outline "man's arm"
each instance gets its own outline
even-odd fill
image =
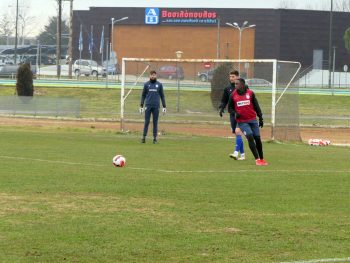
[[[257,115],[259,119],[262,119],[262,114],[261,109],[260,107],[257,99],[254,92],[252,94],[252,102]]]
[[[228,104],[228,112],[230,112],[230,114],[235,114],[235,109],[234,102],[232,96],[233,98],[233,93],[231,93],[230,97],[229,95]]]
[[[229,97],[230,97],[227,91],[226,92],[226,87],[223,92],[222,98],[221,101],[219,108],[220,109],[223,111],[225,108],[229,101]]]
[[[166,108],[165,95],[164,96],[163,86],[164,85],[160,84],[159,94],[161,99],[163,108]]]
[[[143,107],[144,103],[147,93],[147,86],[145,82],[142,93],[140,106]]]

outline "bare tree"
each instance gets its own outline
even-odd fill
[[[32,16],[31,17],[29,13],[25,12],[21,12],[19,15],[19,33],[21,41],[22,41],[21,44],[24,45],[24,41],[25,37],[26,37],[34,32],[35,28],[34,26],[36,18]]]
[[[333,11],[348,12],[350,12],[350,0],[333,0]],[[328,0],[319,1],[319,2],[313,6],[316,8],[305,8],[308,9],[313,9],[318,10],[329,11],[331,7],[331,4],[329,0]]]
[[[350,0],[336,0],[335,3],[335,8],[333,8],[337,11],[346,12],[350,12]]]
[[[24,44],[24,40],[26,36],[32,35],[35,31],[37,26],[36,21],[37,18],[31,15],[30,8],[31,10],[30,1],[26,0],[21,0],[18,7],[18,31],[19,43]],[[12,32],[10,33],[14,33],[14,31],[16,23],[16,5],[10,5],[8,9],[6,14],[4,13],[3,12],[2,17],[9,17],[10,24],[10,28],[12,28]],[[0,23],[0,27],[4,26]],[[4,20],[3,18],[1,21]]]
[[[0,35],[6,36],[10,36],[12,35],[14,30],[14,26],[11,19],[8,14],[3,14],[1,19],[0,22]]]
[[[278,8],[285,9],[296,9],[297,7],[297,5],[294,1],[290,0],[280,0]]]
[[[323,1],[319,3],[319,7],[318,10],[324,10],[329,11],[331,7],[330,1],[329,0],[327,1],[328,0],[323,0]]]
[[[10,17],[6,14],[3,14],[0,20],[0,31],[1,43],[4,44],[8,45],[10,44],[9,40],[12,35],[13,35],[14,31],[14,26]]]
[[[325,0],[321,1],[317,1],[319,2],[311,1],[305,2],[305,7],[304,5],[303,9],[310,10],[325,10],[329,9],[329,0]]]
[[[317,3],[313,1],[305,1],[303,6],[300,6],[301,9],[310,10],[318,10],[329,11],[331,7],[331,3],[330,0],[321,0],[323,1],[318,1]],[[333,0],[333,10],[335,11],[346,12],[350,12],[350,0]],[[285,9],[296,9],[297,5],[294,1],[290,0],[280,0],[278,7],[278,8]]]

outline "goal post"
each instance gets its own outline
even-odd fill
[[[299,121],[299,105],[298,101],[299,91],[296,80],[301,67],[300,62],[290,61],[283,61],[272,59],[243,59],[239,60],[223,59],[183,59],[141,58],[122,58],[122,67],[120,107],[120,127],[122,131],[126,130],[126,123],[144,121],[136,112],[139,104],[143,83],[148,80],[150,70],[156,70],[159,81],[163,83],[168,106],[167,117],[163,118],[164,122],[187,123],[206,123],[210,124],[227,123],[227,119],[218,118],[216,102],[221,99],[222,91],[230,83],[228,74],[222,76],[222,84],[216,95],[214,90],[215,82],[212,78],[222,66],[232,70],[240,68],[242,77],[246,79],[249,87],[256,93],[264,114],[265,123],[271,125],[271,140],[300,140]],[[131,107],[125,106],[128,100],[135,105]],[[196,96],[199,96],[202,103],[196,102]]]

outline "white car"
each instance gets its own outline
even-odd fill
[[[104,68],[100,66],[99,66],[97,62],[93,60],[85,60],[81,59],[83,60],[77,60],[74,62],[73,69],[74,74],[77,76],[83,75],[88,76],[92,75],[92,76],[96,77],[99,75],[105,75],[106,73]]]

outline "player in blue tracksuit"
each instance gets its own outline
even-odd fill
[[[151,113],[153,116],[153,143],[157,143],[158,123],[159,112],[160,104],[160,99],[163,107],[162,111],[164,115],[166,112],[166,106],[164,93],[163,89],[163,85],[157,79],[157,73],[153,69],[150,73],[150,80],[145,83],[144,86],[141,98],[140,111],[141,115],[145,111],[145,120],[143,132],[143,136],[141,140],[142,144],[146,142],[146,138],[150,121]]]

